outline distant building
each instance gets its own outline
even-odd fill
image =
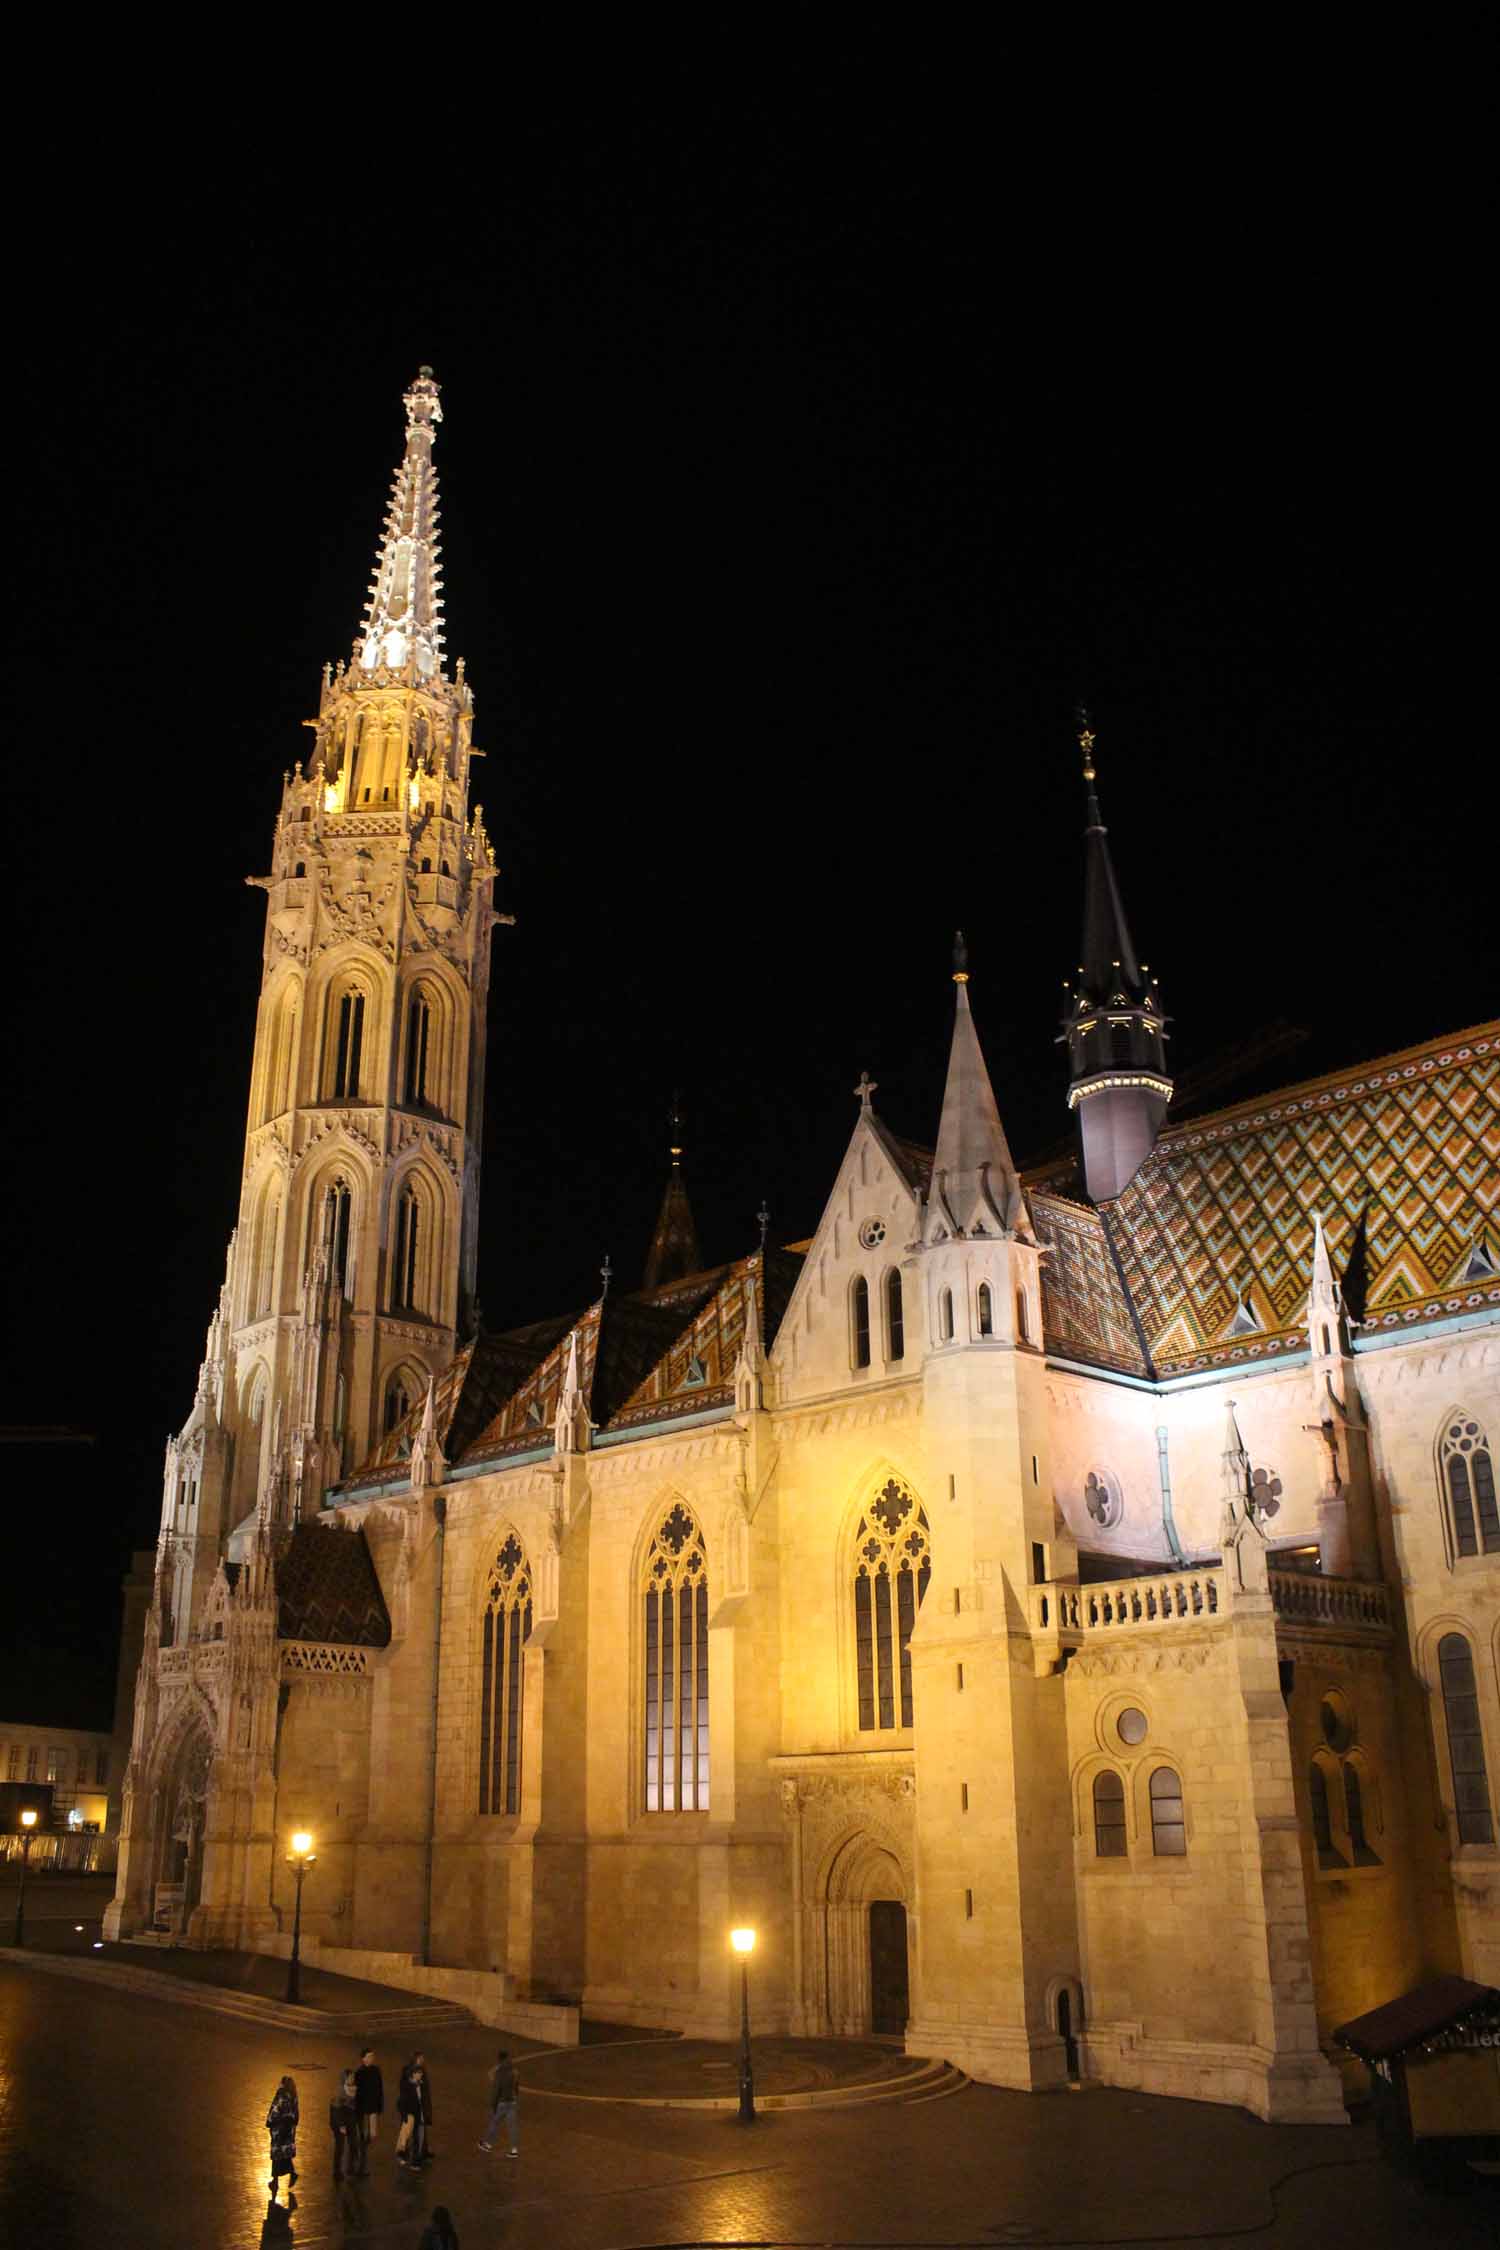
[[[993,2083],[1045,2088],[1069,2074],[1310,2121],[1342,2114],[1330,2028],[1439,1970],[1500,1983],[1500,1513],[1500,1025],[1463,1030],[1190,1123],[1173,1123],[1161,992],[1130,940],[1086,731],[1085,930],[1064,1021],[1078,1166],[1016,1171],[957,957],[950,1071],[931,1149],[892,1136],[862,1080],[852,1134],[812,1241],[699,1265],[677,1138],[649,1278],[500,1335],[476,1329],[474,1271],[494,856],[469,788],[473,699],[442,657],[433,458],[439,393],[425,370],[406,396],[407,440],[353,663],[326,674],[308,759],[287,777],[266,876],[268,919],[240,1206],[191,1414],[168,1448],[160,1541],[137,1693],[112,1933],[175,1927],[196,1945],[253,1944],[289,1917],[286,1832],[316,1832],[305,1925],[323,1939],[496,1972],[514,1998],[573,1998],[596,2016],[730,2036],[738,2018],[727,1928],[756,1924],[759,2021],[798,2034],[888,2031]],[[1309,904],[1323,958],[1370,975],[1332,894]],[[993,820],[1000,886],[1015,808],[1000,788],[987,808],[932,803],[928,850],[951,817]]]
[[[84,1869],[113,1866],[118,1833],[109,1832],[108,1813],[112,1783],[116,1788],[117,1748],[113,1734],[0,1722],[0,1781],[52,1785],[51,1820],[39,1826],[30,1852],[33,1866],[55,1864]],[[16,1836],[0,1835],[0,1855],[13,1856],[18,1847]]]

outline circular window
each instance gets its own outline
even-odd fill
[[[875,1248],[884,1241],[886,1234],[885,1222],[877,1217],[866,1221],[860,1230],[859,1237],[860,1243],[867,1249]]]
[[[1323,1697],[1319,1714],[1321,1730],[1329,1747],[1338,1752],[1348,1749],[1354,1738],[1354,1726],[1352,1716],[1342,1695],[1336,1692]]]
[[[1133,1746],[1143,1741],[1148,1731],[1148,1722],[1145,1714],[1136,1707],[1128,1707],[1119,1714],[1116,1724],[1118,1735],[1123,1742]]]
[[[1096,1469],[1089,1472],[1084,1489],[1084,1501],[1090,1519],[1102,1529],[1112,1528],[1120,1522],[1123,1512],[1123,1500],[1118,1480],[1108,1469]]]

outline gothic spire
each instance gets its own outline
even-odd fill
[[[410,665],[418,681],[434,678],[441,673],[443,640],[437,475],[432,458],[437,424],[442,420],[438,386],[426,365],[404,395],[407,429],[404,457],[396,473],[356,656],[362,671],[403,671]]]
[[[933,1163],[932,1203],[943,1208],[955,1232],[991,1234],[1014,1225],[1020,1206],[1016,1174],[970,1008],[966,949],[960,932],[954,950],[955,1017],[939,1132]]]
[[[1076,984],[1068,981],[1063,1033],[1073,1063],[1068,1106],[1081,1112],[1086,1186],[1094,1201],[1119,1195],[1151,1149],[1172,1093],[1164,1056],[1165,1024],[1157,981],[1136,955],[1113,865],[1098,798],[1094,735],[1086,712],[1080,709],[1078,738],[1086,793],[1084,913]]]
[[[1348,1316],[1338,1281],[1334,1275],[1320,1214],[1315,1213],[1313,1256],[1309,1296],[1305,1317],[1313,1356],[1347,1355],[1349,1349]]]
[[[702,1255],[681,1169],[683,1150],[682,1117],[679,1098],[674,1094],[669,1120],[670,1171],[646,1264],[643,1286],[648,1290],[662,1287],[702,1269]]]

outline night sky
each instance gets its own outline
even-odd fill
[[[1025,1163],[1067,1140],[1058,1003],[1077,954],[1083,823],[1073,705],[1093,710],[1102,801],[1138,946],[1162,980],[1179,1076],[1293,1025],[1269,1078],[1282,1084],[1494,1013],[1495,792],[1478,597],[1480,385],[1463,199],[1391,158],[1352,185],[1341,135],[1291,123],[1253,172],[1214,145],[1030,149],[916,103],[896,127],[725,114],[604,129],[582,110],[506,124],[453,183],[373,197],[357,133],[347,182],[327,163],[248,171],[241,152],[100,168],[96,209],[36,217],[11,279],[28,312],[12,361],[8,507],[19,593],[11,739],[10,1342],[0,1420],[87,1432],[90,1445],[7,1448],[10,1533],[0,1606],[0,1717],[86,1724],[108,1718],[120,1572],[157,1529],[162,1441],[186,1413],[236,1205],[265,903],[242,879],[266,871],[281,773],[306,752],[323,662],[349,655],[403,427],[400,393],[424,360],[438,374],[449,657],[465,656],[477,703],[475,787],[502,864],[492,990],[480,1284],[494,1327],[586,1303],[607,1251],[622,1287],[637,1281],[665,1175],[666,1107],[682,1087],[689,1187],[710,1261],[751,1249],[763,1196],[779,1240],[813,1229],[852,1124],[862,1068],[895,1131],[932,1139],[951,1019],[950,934],[968,934],[974,1007],[1014,1152]]]

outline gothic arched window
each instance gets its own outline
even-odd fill
[[[524,1551],[514,1532],[505,1539],[491,1569],[483,1626],[479,1763],[479,1809],[482,1814],[517,1814],[520,1808],[523,1653],[532,1628],[532,1576]]]
[[[326,1191],[324,1209],[324,1248],[327,1254],[329,1281],[346,1295],[351,1294],[352,1272],[351,1241],[352,1196],[348,1181],[341,1174],[333,1180]]]
[[[356,990],[348,990],[339,996],[335,1020],[335,1033],[331,1096],[336,1099],[360,1099],[361,1069],[365,1016],[365,994]]]
[[[1362,1782],[1358,1764],[1346,1760],[1342,1767],[1345,1796],[1346,1822],[1354,1864],[1365,1866],[1380,1864],[1378,1856],[1371,1847],[1366,1833]]]
[[[1016,1339],[1018,1343],[1025,1344],[1030,1342],[1030,1326],[1026,1293],[1024,1288],[1017,1288],[1015,1295]]]
[[[895,1478],[889,1478],[862,1517],[856,1534],[854,1568],[855,1641],[858,1724],[861,1731],[913,1726],[910,1638],[930,1576],[931,1562],[928,1520],[908,1490]]]
[[[644,1576],[644,1807],[647,1812],[706,1811],[709,1805],[709,1696],[707,1572],[703,1542],[692,1514],[678,1501],[660,1522],[647,1555]]]
[[[1121,1776],[1111,1768],[1098,1773],[1093,1785],[1093,1809],[1097,1857],[1127,1856],[1126,1825],[1124,1786]]]
[[[1184,1856],[1186,1852],[1185,1818],[1180,1778],[1174,1770],[1164,1766],[1156,1769],[1150,1776],[1149,1795],[1152,1825],[1153,1852],[1158,1856]]]
[[[416,1192],[409,1183],[402,1188],[397,1198],[395,1236],[390,1297],[392,1309],[419,1310],[418,1261],[419,1206]]]
[[[387,1435],[408,1415],[416,1399],[417,1387],[410,1369],[404,1367],[397,1370],[389,1379],[384,1396],[383,1429]]]
[[[1493,1459],[1486,1433],[1478,1421],[1459,1408],[1445,1420],[1439,1446],[1453,1554],[1459,1558],[1500,1551],[1500,1512],[1497,1507]]]
[[[890,1361],[898,1361],[904,1358],[904,1313],[903,1288],[900,1273],[893,1268],[885,1278],[885,1301],[887,1340],[887,1356]]]
[[[410,1105],[425,1105],[428,1100],[428,1073],[429,1053],[432,1031],[432,1011],[428,1001],[421,993],[412,995],[408,1011],[405,1081],[405,1101]]]
[[[938,1319],[939,1341],[946,1342],[952,1340],[954,1333],[954,1317],[953,1298],[951,1289],[945,1287],[939,1292],[938,1309]]]
[[[984,1338],[994,1334],[993,1318],[993,1298],[989,1283],[979,1283],[977,1295],[977,1333]]]
[[[1347,1863],[1335,1845],[1332,1830],[1331,1805],[1326,1772],[1321,1762],[1315,1760],[1309,1770],[1309,1788],[1314,1842],[1318,1867],[1325,1870],[1345,1867]]]
[[[1454,1791],[1454,1804],[1460,1843],[1490,1845],[1495,1841],[1482,1728],[1472,1652],[1466,1637],[1452,1632],[1441,1639],[1437,1650]]]
[[[862,1275],[856,1278],[851,1289],[852,1362],[855,1368],[867,1368],[870,1364],[870,1307],[868,1283]]]

